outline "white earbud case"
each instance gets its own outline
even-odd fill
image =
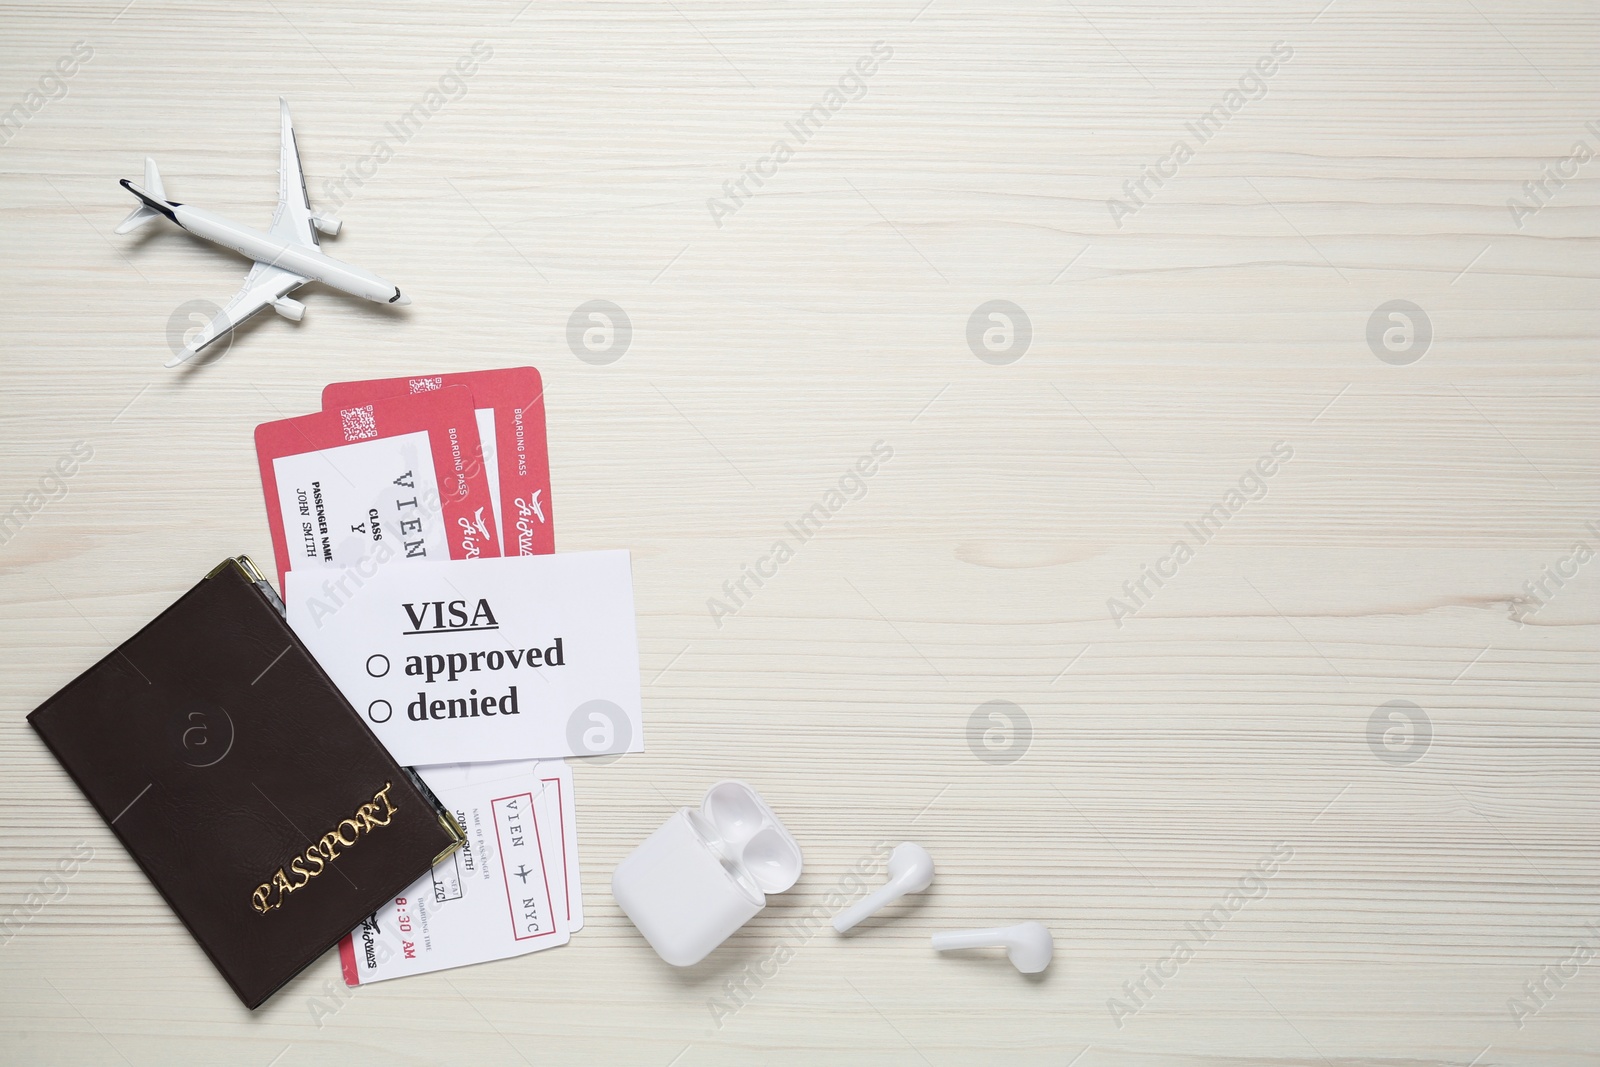
[[[665,962],[684,968],[700,961],[766,905],[766,894],[787,891],[802,872],[802,854],[796,842],[756,791],[742,782],[727,779],[710,787],[699,809],[682,808],[621,862],[612,876],[612,891],[618,904]]]

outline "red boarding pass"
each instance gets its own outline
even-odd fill
[[[327,384],[323,393],[323,408],[333,410],[397,395],[420,395],[457,386],[467,386],[473,395],[495,514],[499,519],[504,555],[546,554],[554,551],[552,510],[542,377],[533,366]]]
[[[280,584],[288,570],[304,568],[353,569],[369,578],[373,568],[389,560],[475,559],[502,555],[470,391],[464,388],[446,388],[421,395],[388,397],[257,426],[255,438]]]

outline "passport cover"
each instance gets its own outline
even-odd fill
[[[278,599],[247,557],[227,560],[143,629],[28,715],[32,725],[244,1003],[252,1009],[462,843],[462,830],[415,776],[395,762],[284,621]]]

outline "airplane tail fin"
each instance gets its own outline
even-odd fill
[[[152,219],[159,217],[164,213],[150,206],[144,198],[140,198],[140,204],[116,227],[115,232],[119,234],[129,233],[144,226]],[[167,198],[157,166],[153,158],[146,157],[145,164],[144,187],[149,197],[157,201],[165,202]]]
[[[147,192],[153,197],[164,201],[168,199],[156,164],[153,158],[146,157],[145,164],[145,180],[144,184]]]

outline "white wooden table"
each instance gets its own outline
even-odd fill
[[[22,105],[0,144],[1,509],[23,508],[1,545],[0,916],[22,914],[0,948],[0,1058],[11,1064],[487,1064],[1594,1064],[1600,1045],[1596,668],[1600,531],[1595,353],[1600,94],[1594,5],[1473,0],[1414,3],[711,3],[201,4],[105,2],[0,6],[0,109]],[[256,423],[313,410],[326,381],[524,363],[546,376],[558,546],[634,551],[648,750],[576,772],[588,927],[560,951],[346,992],[330,954],[255,1013],[246,1013],[24,722],[25,714],[231,553],[271,556],[251,436]],[[203,367],[162,370],[194,299],[226,300],[244,265],[171,229],[114,237],[145,153],[158,158],[171,197],[265,224],[276,196],[277,95],[291,99],[312,198],[346,220],[334,252],[396,280],[416,303],[401,314],[310,289],[302,325],[266,315]],[[804,879],[702,966],[678,973],[657,960],[609,898],[611,868],[669,812],[730,775],[759,787],[804,846]],[[926,898],[848,941],[794,930],[886,841],[929,848],[939,873]],[[1029,981],[998,959],[934,957],[930,931],[1035,918],[1054,928],[1056,965]],[[786,531],[880,441],[893,455],[803,543]],[[632,334],[576,344],[568,318],[593,299],[624,308]],[[793,555],[735,605],[724,590],[782,540]],[[47,475],[79,443],[93,455],[59,483]],[[77,847],[94,855],[59,884],[45,876]]]

